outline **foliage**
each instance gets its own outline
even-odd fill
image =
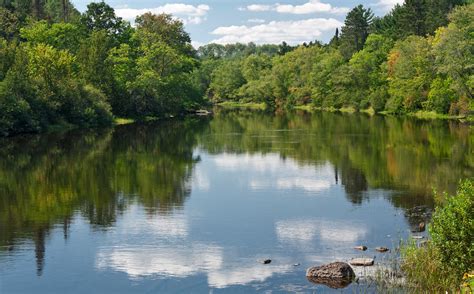
[[[374,14],[370,8],[366,9],[361,5],[359,5],[349,12],[347,16],[343,28],[342,26],[341,43],[341,52],[346,59],[351,59],[352,54],[362,49],[369,34],[369,30],[373,20]]]
[[[405,113],[422,111],[465,116],[470,114],[472,105],[474,45],[473,40],[473,5],[463,0],[407,0],[382,18],[374,16],[371,10],[360,5],[349,12],[342,28],[327,45],[314,41],[296,46],[283,42],[279,44],[208,44],[195,50],[182,22],[170,15],[146,13],[137,17],[135,27],[116,15],[114,9],[104,2],[91,3],[82,15],[68,1],[47,0],[43,1],[0,1],[0,108],[4,110],[1,117],[3,134],[40,131],[52,124],[68,124],[91,125],[111,121],[110,115],[138,120],[180,114],[200,107],[210,101],[216,102],[229,101],[248,103],[265,103],[271,110],[313,106],[330,109],[350,108],[356,110],[372,109],[377,112]]]
[[[430,233],[432,237],[434,246],[439,250],[441,261],[452,269],[460,277],[465,273],[474,269],[474,181],[464,181],[460,186],[455,196],[447,197],[447,202],[443,207],[436,210],[433,216],[432,224],[430,227]]]
[[[413,240],[406,245],[402,246],[402,252],[403,260],[401,268],[405,276],[410,287],[412,288],[413,292],[421,291],[422,292],[426,291],[434,293],[444,292],[447,290],[456,290],[459,286],[459,277],[454,274],[451,269],[442,263],[440,250],[430,242],[425,247],[418,247]]]
[[[129,23],[116,15],[114,9],[104,2],[90,3],[81,16],[67,0],[47,0],[43,1],[4,1],[0,3],[0,133],[4,135],[45,130],[52,125],[98,126],[113,123],[113,115],[140,119],[179,114],[203,104],[205,89],[196,82],[192,73],[198,65],[188,34],[184,30],[183,23],[166,14],[156,15],[146,14],[137,18],[137,28],[132,28]]]
[[[260,47],[251,44],[247,45],[239,44],[227,45],[209,44],[198,49],[198,56],[204,61],[213,60],[212,70],[208,66],[205,85],[209,85],[207,96],[216,101],[228,100],[244,102],[265,102],[272,110],[310,105],[327,109],[348,108],[358,110],[372,109],[377,112],[396,113],[436,112],[440,114],[467,116],[471,111],[474,76],[472,71],[474,57],[473,28],[472,24],[474,4],[459,6],[464,1],[450,0],[411,0],[397,6],[384,18],[374,18],[370,9],[358,6],[348,13],[341,35],[338,31],[329,44],[303,44],[282,55],[251,54]],[[433,27],[438,24],[448,25],[438,29],[435,36],[424,36],[435,31]],[[440,16],[439,23],[429,18],[434,15]]]
[[[474,263],[474,221],[472,217],[474,213],[474,181],[466,180],[460,184],[456,195],[451,197],[447,196],[446,205],[437,208],[433,216],[432,222],[429,228],[432,241],[429,241],[426,246],[418,247],[415,242],[409,243],[402,248],[403,263],[402,268],[410,284],[419,290],[435,292],[443,292],[447,290],[457,292],[461,284],[461,280],[464,274],[472,271]]]
[[[402,110],[407,111],[415,111],[421,108],[421,103],[427,99],[429,90],[434,74],[433,62],[434,58],[431,52],[431,48],[429,40],[415,36],[411,36],[406,39],[397,43],[390,53],[388,60],[388,70],[389,92],[391,97],[387,103],[388,104],[387,111],[397,112]]]

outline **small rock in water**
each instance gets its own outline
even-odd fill
[[[367,249],[367,247],[365,246],[357,246],[353,248],[357,250],[366,251]]]
[[[426,228],[426,224],[423,222],[422,221],[419,225],[419,232],[424,232]]]
[[[382,253],[390,251],[389,250],[389,249],[385,247],[379,247],[375,248],[375,250]]]
[[[273,261],[270,259],[267,259],[259,261],[263,264],[269,264]]]
[[[300,263],[296,263],[292,265],[295,267],[300,266]]]
[[[425,237],[423,236],[421,236],[417,235],[418,236],[412,236],[413,239],[419,239],[417,240],[422,239]]]
[[[350,261],[350,264],[354,266],[373,266],[374,264],[374,259],[372,258],[355,258]]]

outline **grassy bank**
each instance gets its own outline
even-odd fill
[[[116,126],[117,125],[124,125],[134,123],[135,121],[134,119],[126,118],[115,118],[114,122]]]
[[[242,102],[224,101],[226,102],[221,102],[216,104],[217,106],[227,108],[243,108],[252,109],[265,110],[267,107],[265,103],[258,103],[250,102],[246,103]]]
[[[310,112],[317,111],[337,112],[346,113],[356,113],[356,112],[369,114],[370,115],[380,114],[381,115],[407,116],[421,119],[430,120],[434,119],[451,120],[457,120],[467,122],[474,122],[474,115],[463,116],[461,115],[455,116],[446,114],[442,114],[431,111],[419,111],[412,113],[402,114],[398,114],[387,112],[388,111],[377,112],[372,108],[357,110],[356,108],[352,107],[333,108],[333,107],[326,108],[313,106],[308,104],[309,105],[298,105],[293,108],[297,110],[302,110]]]

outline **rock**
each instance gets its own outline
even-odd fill
[[[292,265],[295,267],[300,266],[300,263],[296,263]]]
[[[425,237],[423,236],[416,235],[411,237],[414,239],[419,239],[417,240],[422,239]]]
[[[209,111],[204,109],[199,109],[201,110],[197,110],[196,113],[199,116],[205,116],[210,115],[213,113]]]
[[[350,261],[350,264],[354,266],[373,266],[374,264],[374,259],[372,258],[355,258]]]
[[[318,284],[324,285],[330,288],[335,289],[341,289],[345,288],[351,284],[353,280],[349,279],[337,279],[323,278],[307,277],[308,280],[313,283]]]
[[[367,249],[367,247],[365,246],[357,246],[355,247],[353,248],[355,249],[363,251],[366,251]]]
[[[259,261],[263,264],[269,264],[273,261],[270,259],[267,259]]]
[[[419,227],[419,232],[424,232],[426,228],[426,224],[423,222],[420,223],[418,229]]]
[[[382,253],[390,251],[389,250],[389,249],[385,247],[376,247],[375,250]]]
[[[355,273],[349,264],[341,262],[332,263],[307,269],[306,276],[308,279],[310,281],[317,284],[322,284],[334,289],[338,289],[347,287],[352,281],[355,277]]]

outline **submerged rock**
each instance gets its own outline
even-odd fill
[[[426,228],[426,224],[423,222],[421,222],[418,227],[419,231],[420,232],[424,232]]]
[[[270,259],[266,259],[264,260],[260,260],[259,262],[263,264],[269,264],[273,261]]]
[[[347,287],[352,281],[355,277],[355,273],[349,264],[341,262],[332,263],[307,269],[306,276],[308,279],[310,281],[317,284],[322,284],[334,289],[338,289]]]
[[[353,248],[357,250],[366,251],[367,249],[367,247],[365,246],[357,246]]]
[[[382,253],[390,251],[389,250],[389,249],[385,247],[376,247],[375,250]]]
[[[374,264],[374,259],[372,258],[355,258],[350,261],[350,263],[351,265],[356,266],[373,266]]]

